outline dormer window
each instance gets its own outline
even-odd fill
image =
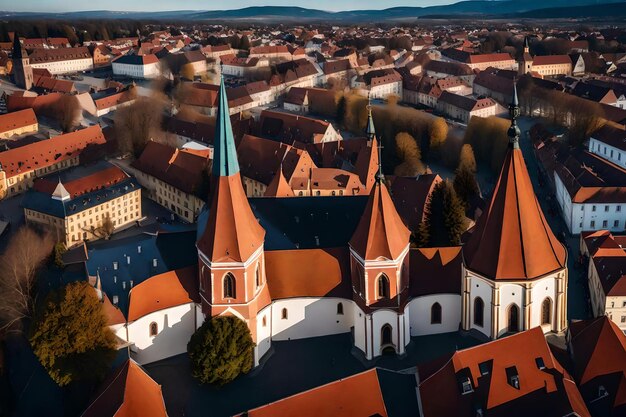
[[[491,365],[489,361],[487,361],[479,364],[479,369],[481,376],[483,376],[489,374],[491,370]]]
[[[469,377],[467,377],[461,381],[461,391],[462,395],[464,395],[473,392],[473,388],[471,380]]]
[[[506,368],[507,381],[509,385],[517,389],[520,389],[520,384],[519,375],[517,370],[515,366],[511,366],[513,367]]]
[[[543,358],[539,357],[538,356],[535,360],[536,364],[538,369],[542,370],[546,368]]]
[[[604,386],[602,385],[601,384],[598,388],[598,399],[602,398],[608,395],[608,393]]]

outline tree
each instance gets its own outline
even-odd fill
[[[477,167],[475,158],[472,146],[469,144],[464,144],[461,150],[459,160],[459,164],[458,168],[460,169],[462,167],[467,168],[470,172],[474,173],[477,171]]]
[[[215,384],[220,386],[230,382],[241,374],[246,374],[252,368],[253,362],[254,343],[246,323],[234,316],[219,316],[206,319],[202,326],[192,335],[187,347],[191,362],[192,375],[203,383]]]
[[[395,138],[396,150],[399,158],[402,162],[396,166],[394,171],[395,175],[400,176],[412,177],[417,175],[424,169],[420,159],[421,157],[420,150],[414,138],[406,132],[402,132],[397,134]]]
[[[442,146],[445,142],[447,137],[448,131],[448,126],[445,120],[441,116],[433,119],[428,128],[429,138],[429,147],[431,151],[437,152]]]
[[[412,233],[411,238],[412,244],[416,247],[427,247],[429,244],[430,238],[427,221],[421,221],[418,225],[417,229]]]
[[[462,203],[449,180],[445,180],[437,184],[434,188],[426,208],[426,225],[428,232],[428,243],[430,247],[453,246],[459,245],[461,236],[466,229],[466,224],[465,211]]]
[[[604,112],[599,103],[577,97],[573,98],[573,104],[570,108],[571,122],[568,137],[569,145],[576,146],[580,146],[597,130],[604,124]]]
[[[77,126],[81,113],[82,108],[76,96],[72,95],[64,95],[48,105],[43,106],[39,111],[42,114],[52,118],[56,121],[61,129],[65,132],[70,132]]]
[[[188,63],[184,65],[183,65],[180,71],[180,75],[181,77],[190,81],[193,81],[195,76],[195,70],[193,65],[189,63]]]
[[[54,247],[54,261],[55,265],[59,268],[63,268],[64,266],[63,255],[67,252],[67,248],[63,242],[57,242]]]
[[[60,386],[64,386],[74,381],[99,379],[105,376],[116,354],[116,345],[115,336],[108,326],[106,316],[95,289],[86,282],[73,282],[49,294],[43,307],[37,315],[31,332],[30,341],[34,352],[53,380]]]
[[[109,215],[107,213],[103,219],[102,223],[98,228],[93,228],[92,233],[99,238],[108,239],[111,237],[114,231],[114,225]]]
[[[454,189],[462,202],[463,202],[466,209],[470,206],[473,199],[479,195],[479,189],[474,172],[472,172],[469,166],[461,164],[456,171],[453,183]]]
[[[130,105],[117,110],[115,116],[115,121],[114,125],[120,151],[124,153],[131,153],[138,158],[148,141],[152,139],[158,140],[163,136],[162,123],[163,113],[165,106],[165,101],[159,97],[141,97],[136,100]]]
[[[36,295],[35,290],[37,273],[49,257],[54,243],[49,234],[39,234],[30,227],[22,226],[11,239],[5,251],[0,258],[0,333],[11,331],[22,332],[22,320],[32,317]]]
[[[471,145],[478,161],[482,163],[487,164],[491,167],[492,171],[496,173],[500,171],[509,142],[507,131],[511,121],[494,116],[485,118],[479,117],[472,117],[465,132],[464,143]]]

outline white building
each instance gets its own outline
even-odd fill
[[[114,75],[130,77],[131,78],[147,79],[156,78],[161,75],[160,63],[158,59],[154,54],[144,55],[128,55],[124,55],[112,62],[112,67]]]

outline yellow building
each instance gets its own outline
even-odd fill
[[[38,131],[38,122],[34,111],[30,108],[1,115],[0,116],[0,139],[7,139],[13,136],[36,132]]]
[[[83,241],[109,237],[114,231],[132,224],[142,218],[141,188],[138,182],[119,168],[106,162],[100,162],[94,165],[79,167],[35,180],[33,188],[26,195],[23,203],[26,223],[50,230],[57,240],[69,247],[78,244]]]

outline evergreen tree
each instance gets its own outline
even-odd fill
[[[456,171],[453,185],[457,195],[464,204],[466,209],[471,205],[471,201],[479,194],[479,188],[474,174],[467,165],[461,164]]]
[[[49,294],[44,306],[34,320],[30,341],[34,352],[53,380],[62,387],[74,381],[99,379],[105,376],[116,354],[115,336],[108,326],[106,317],[100,301],[94,288],[86,282],[75,282]]]
[[[466,222],[463,204],[456,194],[453,186],[448,179],[439,183],[434,188],[426,208],[426,225],[428,230],[429,240],[428,242],[430,247],[453,246],[459,245],[461,236],[465,230]]]
[[[234,316],[218,316],[220,317],[207,318],[203,324],[192,336],[188,344],[187,348],[191,361],[192,375],[203,383],[222,385],[230,382],[240,375],[249,372],[253,364],[254,343],[246,323]]]
[[[411,238],[411,242],[414,247],[428,247],[430,238],[429,233],[428,225],[426,221],[421,221],[419,224],[417,229],[412,233]]]

